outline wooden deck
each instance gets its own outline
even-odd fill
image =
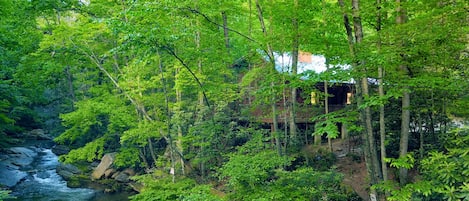
[[[298,123],[312,123],[311,119],[315,116],[318,115],[324,114],[324,107],[315,106],[307,104],[309,105],[301,105],[296,109],[295,122]],[[265,123],[273,123],[272,120],[271,106],[262,106],[252,111],[252,116],[254,116],[254,121]],[[285,111],[285,107],[281,106],[277,106],[277,119],[279,124],[285,123],[285,118],[290,116],[289,110]],[[338,110],[345,107],[342,105],[332,105],[328,107],[330,112]]]

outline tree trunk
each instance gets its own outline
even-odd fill
[[[183,134],[182,129],[181,122],[177,122],[176,125],[177,129],[177,133],[176,148],[180,151],[178,152],[183,153],[183,151],[184,153],[182,144]],[[176,94],[176,110],[179,112],[181,112],[182,102],[182,93],[180,89],[176,88],[175,92]],[[180,159],[182,175],[185,175],[185,166],[184,161],[182,157],[180,157]],[[176,70],[177,72],[177,69]]]
[[[276,99],[276,95],[274,87],[275,85],[274,81],[271,81],[271,101],[272,115],[271,113],[272,119],[272,135],[275,139],[276,143],[277,151],[280,157],[282,155],[281,151],[281,147],[280,138],[278,130],[277,108],[276,104],[277,100]],[[267,38],[267,30],[264,22],[264,18],[261,5],[260,6],[259,0],[256,0],[256,6],[258,14],[258,17],[262,31],[265,37]],[[268,41],[266,45],[267,47],[267,53],[270,61],[272,65],[272,69],[270,70],[274,71],[275,69],[275,61],[272,48],[269,42]]]
[[[225,47],[228,54],[229,56],[230,52],[230,47],[229,32],[228,27],[227,16],[226,11],[222,11],[221,13],[223,21],[223,27],[225,43]]]
[[[75,94],[73,83],[73,75],[72,73],[69,65],[67,65],[65,69],[65,73],[67,77],[67,83],[69,90],[69,95],[72,103],[71,104],[73,110],[74,108],[74,104],[76,101],[77,100]]]
[[[419,150],[420,158],[423,159],[424,155],[424,136],[423,125],[421,115],[419,115],[418,118],[419,135]]]
[[[371,111],[371,107],[365,107],[364,110],[365,116],[364,114],[365,120],[365,129],[366,135],[368,139],[370,148],[370,155],[371,163],[373,167],[372,169],[373,174],[371,177],[372,184],[378,184],[380,176],[380,171],[376,148],[376,145],[373,134]],[[353,21],[355,33],[356,43],[361,43],[363,36],[361,20],[360,15],[359,0],[352,0],[353,17]],[[363,74],[361,79],[362,91],[362,96],[365,98],[369,97],[368,81],[367,77],[366,70],[363,70]]]
[[[345,9],[345,4],[343,0],[338,0],[338,3],[340,7],[342,13],[343,19],[344,28],[345,28],[348,41],[349,51],[352,58],[355,58],[354,42],[352,30],[350,23],[349,17]],[[355,95],[357,98],[357,105],[360,105],[361,100],[359,97],[361,89],[359,85],[356,85],[357,89],[357,93]],[[365,153],[365,160],[367,159],[367,155]],[[350,141],[349,144],[350,146]]]
[[[204,95],[201,90],[198,93],[198,104],[197,108],[199,108],[199,114],[197,115],[202,121],[202,112],[204,105]],[[195,43],[197,51],[201,51],[200,48],[201,32],[196,30],[195,35]],[[200,167],[201,177],[205,179],[206,174],[205,165],[205,159],[202,159],[199,166]],[[203,68],[202,59],[198,57],[197,62],[197,69],[200,74],[204,73],[203,72]],[[202,158],[204,157],[204,148],[205,140],[206,139],[202,138],[202,144],[199,151]],[[196,23],[198,27],[199,25],[199,21],[197,19]],[[224,30],[227,29],[227,26],[224,26]]]
[[[381,169],[383,177],[383,181],[385,182],[388,180],[387,165],[385,161],[386,155],[386,148],[385,141],[386,137],[385,122],[385,108],[383,102],[379,109],[379,121],[380,143],[381,165]],[[377,22],[376,29],[378,38],[377,39],[378,55],[381,51],[381,5],[381,0],[376,0],[377,8]],[[380,99],[383,100],[384,98],[384,88],[383,84],[384,76],[384,68],[380,65],[378,68],[378,83],[379,81],[378,91]],[[389,196],[387,192],[385,194],[385,199]]]
[[[283,154],[286,155],[287,153],[287,149],[289,141],[288,136],[289,138],[288,132],[288,128],[289,128],[288,124],[291,117],[289,114],[291,115],[290,110],[290,106],[292,106],[288,104],[288,100],[287,93],[288,88],[283,85],[283,108],[284,106],[283,115],[283,122],[284,126],[283,139]],[[283,74],[282,79],[282,83],[284,83],[286,82],[285,75],[286,74]]]
[[[404,157],[407,155],[408,151],[408,147],[410,124],[410,109],[409,111],[410,103],[410,93],[406,91],[403,94],[402,100],[401,129],[400,148],[399,157]],[[399,171],[399,180],[401,185],[405,185],[407,182],[408,170],[405,168],[400,168]]]
[[[355,60],[355,43],[351,26],[350,27],[350,22],[349,17],[345,10],[345,4],[343,0],[338,0],[340,6],[342,11],[344,22],[344,24],[348,40],[349,48],[350,53],[352,58]],[[370,155],[369,142],[367,139],[367,132],[362,133],[362,138],[365,143],[364,150],[364,156],[368,173],[371,177],[374,175],[371,163]],[[360,82],[359,81],[356,85],[356,101],[358,106],[359,106],[363,103],[362,86]],[[363,110],[360,110],[359,115],[360,123],[363,127],[365,124],[365,114]],[[353,63],[353,67],[356,68],[358,67],[358,62],[354,61]],[[359,37],[359,41],[357,42],[361,42],[362,37]],[[357,9],[356,7],[353,9]]]
[[[364,152],[366,165],[370,179],[372,185],[377,183],[379,178],[377,173],[379,170],[379,164],[377,158],[376,148],[375,144],[372,130],[371,117],[371,111],[369,107],[365,107],[367,108],[360,110],[360,122],[364,127],[364,131],[362,137],[365,143]],[[363,36],[361,20],[360,15],[359,0],[352,0],[352,7],[353,23],[355,35],[355,41],[353,41],[352,29],[349,23],[349,18],[345,10],[345,5],[343,0],[338,0],[340,6],[343,14],[345,29],[346,29],[349,45],[350,53],[352,57],[355,60],[353,64],[354,68],[364,67],[360,66],[361,62],[357,61],[356,56],[355,43],[361,43]],[[357,94],[356,99],[359,107],[363,103],[363,99],[369,96],[368,82],[366,72],[364,69],[356,69],[361,72],[360,79],[360,83],[357,83]],[[371,188],[370,199],[375,201],[377,195],[375,190]]]
[[[324,82],[325,104],[325,114],[327,115],[329,112],[329,104],[328,97],[329,99],[328,88],[328,82],[326,79]],[[332,144],[332,140],[330,136],[328,134],[327,138],[328,142],[328,147],[330,152],[333,152]],[[327,66],[327,62],[326,61],[326,66]],[[325,67],[327,68],[329,67]]]
[[[157,165],[155,164],[157,164],[157,159],[156,154],[155,154],[152,140],[149,137],[147,140],[148,142],[150,154],[152,158],[153,162],[153,164]]]
[[[297,10],[298,10],[298,0],[294,0],[294,10],[292,22],[294,35],[293,34],[292,51],[292,72],[293,78],[294,80],[297,73],[298,64],[299,46],[299,26]],[[295,111],[297,103],[296,99],[297,95],[297,88],[294,86],[292,86],[291,89],[290,111],[289,122],[290,134],[291,138],[294,142],[298,141],[297,130],[297,128],[295,120],[296,115],[296,111]]]
[[[403,91],[402,100],[401,126],[401,133],[400,144],[399,157],[406,157],[408,150],[408,146],[410,127],[410,93],[408,87],[404,87]],[[397,12],[396,23],[399,25],[405,23],[406,19],[406,13],[401,4],[402,4],[404,0],[396,0],[397,8]],[[402,186],[407,183],[408,171],[406,168],[399,168],[399,181]],[[406,76],[408,73],[407,67],[402,63],[400,67]],[[400,44],[403,45],[405,44]],[[406,58],[401,58],[404,59]]]
[[[280,133],[278,130],[277,108],[276,105],[276,98],[274,89],[275,83],[273,82],[271,82],[272,94],[271,104],[272,110],[272,126],[273,124],[272,131],[273,136],[275,139],[275,141],[278,154],[280,157],[282,154],[280,137]]]
[[[149,170],[151,168],[146,158],[145,153],[141,150],[145,150],[145,146],[139,149],[139,155],[143,162],[146,170]]]

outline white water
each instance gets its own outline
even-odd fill
[[[81,188],[68,188],[66,182],[62,177],[57,174],[55,169],[58,164],[58,157],[48,149],[39,148],[38,158],[33,163],[30,167],[23,169],[29,173],[29,175],[26,179],[14,187],[12,195],[18,198],[14,200],[31,201],[87,201],[92,199],[95,197],[96,191],[91,189]]]

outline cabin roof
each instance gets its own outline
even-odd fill
[[[326,62],[326,58],[322,55],[316,55],[308,52],[304,52],[300,51],[298,57],[298,65],[297,74],[303,74],[300,79],[307,80],[308,78],[308,74],[312,73],[317,74],[321,74],[327,70]],[[292,57],[290,52],[280,53],[276,52],[274,53],[275,63],[275,67],[278,72],[283,73],[292,73]],[[341,80],[333,79],[329,82],[338,83],[356,83],[353,79],[346,81]],[[333,65],[329,67],[340,68],[338,69],[346,70],[350,68],[350,65]]]

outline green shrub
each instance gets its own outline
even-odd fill
[[[12,192],[8,190],[0,190],[0,201],[3,201],[4,199],[8,199],[15,198],[8,193]]]

